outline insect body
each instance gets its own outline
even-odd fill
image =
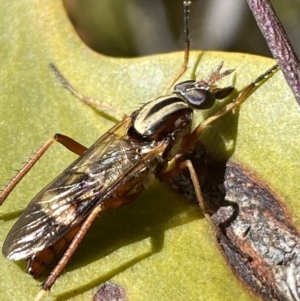
[[[205,211],[198,181],[190,161],[183,162],[176,164],[178,158],[192,148],[205,126],[240,105],[248,96],[256,85],[274,70],[276,66],[270,69],[245,89],[235,102],[229,104],[220,111],[200,124],[192,131],[193,111],[197,109],[205,109],[211,107],[217,99],[226,97],[233,91],[233,87],[218,88],[215,83],[223,77],[230,74],[232,70],[221,72],[222,63],[207,80],[182,82],[175,86],[173,94],[161,97],[147,103],[117,124],[90,147],[88,149],[68,137],[57,134],[45,144],[12,180],[0,195],[1,204],[14,187],[54,141],[58,141],[81,156],[60,175],[40,192],[31,202],[8,234],[3,246],[3,254],[8,258],[14,260],[28,259],[28,272],[36,278],[43,273],[44,268],[56,254],[64,251],[62,258],[43,284],[41,293],[37,297],[37,301],[51,287],[64,268],[90,226],[99,213],[109,208],[115,208],[131,202],[140,194],[149,180],[153,175],[162,181],[173,177],[184,168],[189,168],[200,206],[206,218],[210,220],[209,216]],[[169,169],[170,162],[175,163],[173,168]],[[54,67],[57,76],[62,77]]]
[[[3,246],[3,252],[6,257],[13,260],[29,259],[28,272],[37,278],[43,272],[43,265],[53,257],[49,256],[45,261],[39,253],[50,247],[50,252],[55,253],[60,251],[62,244],[55,245],[61,238],[68,234],[67,242],[74,237],[68,233],[72,230],[77,229],[96,207],[101,211],[111,207],[117,207],[133,200],[144,189],[144,185],[152,174],[159,177],[161,172],[165,170],[169,161],[181,152],[183,141],[190,136],[194,108],[200,109],[212,106],[216,97],[224,91],[227,95],[233,91],[232,87],[221,89],[214,88],[215,80],[209,80],[200,82],[188,81],[177,85],[172,95],[158,98],[146,104],[116,125],[99,139],[59,176],[42,190],[32,201],[11,230]],[[218,74],[218,79],[231,72],[220,73],[220,67],[214,75]],[[56,140],[61,138],[58,134]],[[72,231],[73,236],[77,231]]]

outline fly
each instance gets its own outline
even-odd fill
[[[221,110],[201,123],[192,131],[192,125],[194,110],[203,110],[212,107],[216,100],[225,98],[233,92],[234,86],[219,88],[216,83],[225,76],[231,74],[233,70],[222,71],[222,62],[206,80],[188,80],[175,85],[172,94],[160,97],[145,104],[128,116],[124,116],[123,119],[102,136],[91,146],[87,148],[69,137],[57,133],[44,144],[14,177],[0,194],[0,205],[18,183],[55,141],[60,143],[79,156],[65,171],[38,193],[25,210],[10,231],[3,245],[3,254],[10,260],[28,260],[27,272],[34,277],[39,277],[56,254],[63,254],[58,263],[44,282],[35,300],[40,300],[52,286],[61,273],[96,217],[109,208],[116,208],[134,201],[145,188],[145,184],[153,175],[162,182],[171,179],[185,168],[189,170],[201,210],[212,226],[210,216],[205,210],[199,183],[191,161],[187,160],[179,163],[180,157],[192,148],[207,125],[242,104],[253,91],[255,87],[275,70],[277,66],[272,67],[245,88],[235,101],[227,105]],[[188,16],[190,1],[184,1],[184,12],[186,39],[185,56],[185,65],[175,80],[183,74],[187,66],[189,51]],[[52,63],[51,68],[64,86],[77,96],[81,96],[67,81]],[[88,102],[86,98],[80,97],[83,101]]]

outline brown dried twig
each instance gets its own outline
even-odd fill
[[[282,71],[288,84],[292,90],[299,105],[300,105],[300,63],[287,36],[283,27],[274,10],[270,1],[268,0],[246,0],[260,29],[263,35],[267,42],[269,48],[273,56],[276,60]]]

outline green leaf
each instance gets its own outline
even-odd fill
[[[93,52],[82,43],[73,31],[60,1],[37,1],[33,2],[22,1],[11,3],[1,1],[1,70],[0,130],[1,148],[0,158],[1,172],[0,183],[4,184],[31,154],[44,142],[57,132],[65,134],[88,146],[115,123],[84,105],[62,87],[48,67],[53,62],[66,77],[82,94],[102,100],[117,106],[129,114],[142,104],[162,94],[182,64],[183,54],[177,53],[133,59],[119,59],[102,56]],[[96,289],[102,282],[110,280],[125,288],[128,300],[217,300],[251,300],[255,299],[232,274],[216,247],[214,233],[197,209],[187,203],[164,184],[155,182],[137,201],[125,207],[104,214],[96,221],[67,267],[65,272],[54,285],[46,300],[91,300]],[[236,123],[229,122],[230,117],[225,117],[209,127],[203,138],[207,146],[214,149],[221,156],[232,150],[232,143],[235,143],[234,160],[246,165],[263,177],[286,201],[293,213],[294,221],[299,222],[299,155],[300,111],[281,74],[277,73],[252,94],[240,110]],[[17,217],[36,193],[73,161],[77,157],[55,144],[17,186],[0,210],[0,229],[1,245]],[[242,54],[203,52],[192,52],[188,70],[182,79],[205,78],[224,60],[226,69],[236,68],[235,75],[223,79],[221,85],[234,84],[240,90],[273,64],[271,59]],[[0,300],[32,300],[38,290],[38,282],[25,273],[25,263],[13,263],[0,255],[1,274]],[[198,121],[212,113],[196,113]],[[225,104],[220,101],[219,108]]]

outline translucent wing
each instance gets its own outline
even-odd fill
[[[3,254],[10,259],[15,260],[27,259],[38,252],[50,246],[84,220],[95,206],[99,204],[105,199],[113,196],[115,192],[131,178],[141,177],[141,181],[150,171],[143,162],[143,158],[147,157],[154,148],[149,149],[149,144],[133,144],[126,134],[131,121],[131,117],[127,117],[106,133],[60,175],[43,189],[30,203],[9,233],[3,245]]]

